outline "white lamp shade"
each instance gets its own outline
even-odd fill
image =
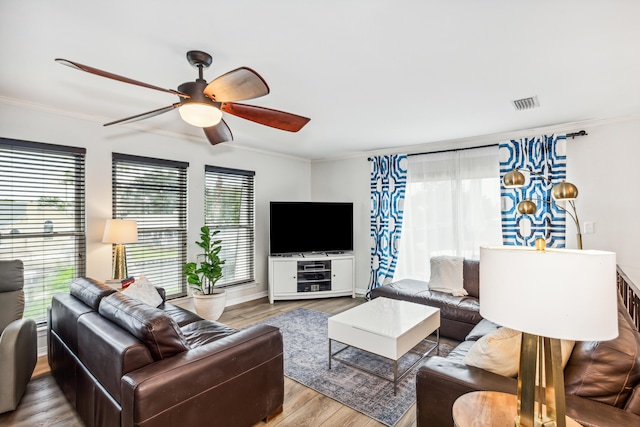
[[[616,274],[616,255],[612,252],[589,250],[548,249],[538,252],[532,247],[497,246],[480,248],[480,315],[502,326],[535,335],[559,339],[582,341],[601,341],[613,339],[618,336]]]
[[[136,220],[108,219],[106,223],[102,242],[116,244],[135,243],[138,241],[137,224]]]

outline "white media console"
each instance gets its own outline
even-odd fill
[[[355,257],[350,254],[313,254],[309,255],[283,256],[269,256],[269,280],[268,287],[270,304],[277,300],[306,299],[352,295],[355,299],[354,261]]]

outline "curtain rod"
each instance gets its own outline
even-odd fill
[[[586,131],[584,130],[579,130],[581,131],[566,134],[567,139],[568,138],[570,137],[573,139],[577,136],[584,136],[588,135]]]
[[[407,156],[413,156],[429,154],[433,154],[458,151],[490,147],[497,146],[500,144],[487,144],[489,145],[476,146],[472,147],[451,149],[434,151],[427,152],[413,153],[407,154]],[[573,140],[576,137],[589,135],[585,130],[581,130],[577,132],[569,133],[565,135],[568,139],[570,136]],[[369,156],[367,160],[371,161],[373,158]]]
[[[500,144],[494,143],[496,144],[490,144],[486,145],[478,146],[463,148],[450,149],[434,151],[427,152],[415,153],[407,154],[407,156],[413,156],[429,154],[434,154],[461,151],[475,149],[490,147],[498,146]]]

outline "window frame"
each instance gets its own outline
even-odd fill
[[[138,223],[138,242],[127,244],[128,275],[138,278],[143,275],[154,285],[165,288],[167,299],[183,297],[187,295],[187,281],[182,272],[183,265],[187,262],[188,172],[189,163],[155,158],[116,153],[112,153],[112,218],[117,219],[135,219]],[[139,186],[134,186],[132,180],[139,179],[141,174],[152,174],[154,179],[138,182]],[[162,200],[162,203],[139,203],[144,198]],[[157,259],[152,256],[165,253],[168,257]],[[163,240],[163,235],[169,235],[168,240]],[[166,214],[171,210],[171,215]]]
[[[220,288],[238,286],[255,282],[255,171],[208,165],[205,165],[204,208],[205,225],[210,227],[211,231],[220,230],[220,233],[216,236],[216,240],[222,240],[221,258],[225,259],[222,279],[215,285]],[[232,197],[237,196],[237,191],[240,187],[240,203],[232,207],[237,213],[237,222],[216,221],[213,212],[213,203],[217,193],[212,187],[214,178],[227,185],[221,198]],[[232,251],[235,257],[232,261],[228,253]],[[231,243],[230,237],[235,236],[234,241],[239,243]],[[229,205],[223,205],[218,211],[223,207],[229,209]],[[228,249],[231,245],[233,250]]]
[[[0,233],[0,260],[21,259],[24,265],[25,317],[34,319],[39,326],[47,325],[47,309],[54,294],[68,293],[71,280],[86,275],[86,152],[85,148],[4,138],[0,138],[0,158],[3,164],[0,168],[0,200],[3,193],[10,195],[15,203],[0,205],[0,218],[5,217],[13,225],[22,220],[22,231],[8,234]],[[22,214],[16,207],[21,200],[24,205],[24,218],[15,219]],[[36,203],[37,196],[37,211],[29,213],[29,204]],[[43,219],[42,228],[36,230],[35,219]],[[64,206],[70,202],[70,210]],[[16,173],[16,164],[21,168]],[[9,246],[4,246],[8,240]],[[17,242],[23,240],[22,245]]]

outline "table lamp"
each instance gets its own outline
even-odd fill
[[[125,243],[134,243],[138,242],[137,224],[136,220],[108,219],[105,226],[102,242],[107,243],[116,244],[115,248],[113,262],[113,271],[112,275],[114,280],[121,280],[128,277],[127,269],[126,252]]]
[[[566,427],[565,395],[560,340],[591,341],[604,341],[617,337],[618,331],[617,314],[616,259],[615,253],[595,250],[546,249],[543,238],[536,240],[536,247],[508,246],[480,247],[480,315],[495,323],[522,332],[522,341],[518,379],[518,409],[515,421],[515,426],[530,427],[547,426]]]

